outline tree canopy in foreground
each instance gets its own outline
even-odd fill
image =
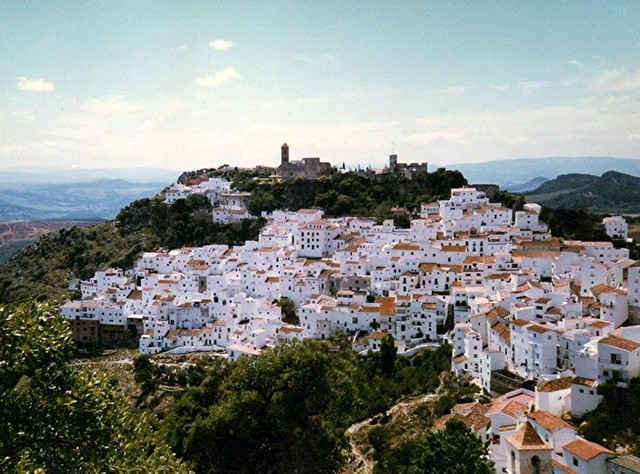
[[[70,366],[70,361],[73,349],[69,325],[47,304],[26,303],[12,306],[0,306],[0,418],[2,426],[0,433],[0,472],[28,472],[39,471],[57,473],[116,472],[189,472],[153,429],[152,416],[133,410],[126,401],[118,398],[109,377]]]

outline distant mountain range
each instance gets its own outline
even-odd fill
[[[536,189],[549,180],[548,178],[544,177],[537,177],[532,179],[525,182],[525,183],[509,185],[502,188],[509,191],[517,193],[525,193]]]
[[[544,158],[534,158],[499,160],[477,163],[466,163],[447,165],[447,169],[456,169],[461,171],[470,183],[493,183],[498,184],[504,189],[515,191],[520,186],[538,177],[552,178],[556,176],[574,173],[584,173],[599,176],[608,171],[616,171],[640,177],[640,159],[627,159],[608,157],[546,157]],[[520,193],[528,189],[519,189]]]
[[[44,184],[49,185],[88,182],[104,180],[123,180],[138,183],[169,183],[175,181],[181,171],[157,168],[108,168],[84,169],[80,168],[58,169],[34,168],[36,169],[0,168],[0,187],[15,187],[23,185]]]
[[[545,182],[540,186],[526,195],[527,201],[536,202],[552,208],[560,208],[571,209],[584,208],[596,213],[629,214],[635,214],[640,213],[640,178],[615,171],[607,171],[600,176],[578,173],[565,174]]]
[[[122,207],[135,200],[145,197],[152,196],[162,190],[171,181],[161,182],[132,182],[120,179],[101,179],[99,180],[59,184],[31,183],[6,183],[0,182],[0,220],[82,219],[112,219]]]

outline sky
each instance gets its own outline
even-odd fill
[[[337,164],[380,166],[393,151],[403,160],[443,164],[541,156],[613,156],[640,159],[640,2],[540,1],[461,2],[423,1],[256,1],[18,1],[0,2],[0,168],[85,168],[144,167],[190,169],[225,164],[245,166],[278,164],[281,143],[289,142],[292,160],[314,155]]]

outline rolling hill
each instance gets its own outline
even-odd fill
[[[536,189],[549,180],[549,179],[545,177],[540,176],[529,180],[523,183],[504,186],[503,187],[505,190],[516,193],[525,193]]]
[[[515,191],[514,187],[519,186],[534,178],[543,176],[550,177],[574,173],[585,173],[598,176],[608,171],[616,171],[640,177],[640,159],[626,159],[610,157],[599,157],[586,156],[582,157],[559,157],[525,158],[498,160],[476,163],[463,163],[445,166],[449,169],[456,169],[462,172],[471,183],[493,183],[498,184],[504,189]],[[526,191],[522,189],[518,192]]]
[[[586,209],[592,212],[607,214],[633,214],[640,213],[640,178],[635,176],[615,171],[608,171],[599,176],[573,173],[561,175],[554,179],[546,182],[526,195],[527,201],[539,203],[550,208],[577,209]]]
[[[5,183],[0,182],[0,220],[85,219],[113,219],[120,209],[133,201],[160,192],[167,182],[132,182],[120,179],[99,179],[99,180],[49,184],[39,183],[27,184]]]

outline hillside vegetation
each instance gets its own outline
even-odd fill
[[[6,473],[44,472],[59,473],[120,472],[188,473],[189,469],[172,453],[167,444],[154,430],[155,420],[152,414],[133,409],[114,389],[114,381],[105,375],[72,366],[73,347],[69,325],[51,305],[28,303],[17,306],[0,306],[0,419],[2,423],[0,434],[0,471]]]
[[[0,267],[0,303],[8,303],[30,299],[47,300],[63,299],[70,295],[68,288],[70,280],[90,278],[96,270],[113,266],[130,267],[142,251],[165,247],[171,248],[219,243],[231,244],[257,238],[261,222],[253,220],[234,225],[221,225],[213,223],[209,214],[210,206],[209,200],[201,196],[192,196],[170,206],[164,205],[159,197],[139,200],[122,209],[115,220],[84,228],[75,227],[47,234],[33,244],[24,249]]]
[[[640,178],[615,171],[608,171],[600,177],[586,174],[573,174],[561,175],[554,179],[546,182],[535,190],[528,193],[526,197],[528,201],[537,202],[547,207],[569,209],[585,209],[592,212],[612,214],[625,213],[640,213]]]
[[[314,180],[296,178],[278,183],[259,179],[269,177],[269,172],[244,171],[240,169],[223,167],[215,169],[205,169],[183,173],[178,180],[185,184],[194,178],[201,176],[221,176],[230,180],[236,189],[253,193],[248,207],[257,216],[263,211],[271,211],[275,209],[287,209],[292,210],[315,207],[323,209],[328,216],[335,217],[350,215],[373,217],[380,219],[391,218],[391,207],[402,206],[411,210],[418,209],[421,203],[449,197],[451,188],[466,186],[468,182],[459,171],[439,169],[431,173],[418,173],[411,179],[390,174],[372,176],[365,173],[352,172],[340,173],[334,170],[333,174]]]

